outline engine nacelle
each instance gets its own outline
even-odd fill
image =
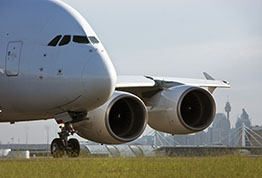
[[[82,137],[86,139],[100,143],[111,144],[119,144],[129,142],[134,140],[140,136],[143,132],[147,124],[148,118],[147,110],[142,100],[141,100],[136,96],[132,94],[125,92],[118,92],[116,91],[110,99],[103,105],[98,108],[88,112],[87,119],[73,124],[74,129],[78,131],[77,134]]]
[[[185,134],[194,133],[203,130],[209,126],[213,121],[215,116],[216,108],[214,99],[212,95],[206,90],[202,88],[193,86],[181,85],[160,92],[154,96],[152,98],[149,102],[152,104],[152,108],[149,112],[149,118],[148,122],[151,127],[157,130],[168,133],[173,134]]]

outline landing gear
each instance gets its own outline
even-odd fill
[[[80,147],[79,143],[77,139],[72,138],[68,140],[68,136],[72,135],[77,132],[73,129],[71,123],[67,123],[61,126],[60,125],[61,130],[62,131],[58,133],[60,138],[56,138],[52,141],[51,146],[51,153],[54,158],[59,158],[63,157],[64,153],[66,152],[69,158],[70,157],[78,157],[80,152]]]
[[[51,154],[52,154],[54,158],[59,158],[63,157],[65,149],[65,148],[61,139],[57,138],[56,138],[52,141],[51,146]]]
[[[78,157],[80,152],[80,147],[79,143],[77,139],[71,138],[70,140],[69,138],[68,145],[67,153],[68,157]]]

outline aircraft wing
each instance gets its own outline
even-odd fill
[[[149,96],[148,97],[149,97],[155,93],[162,90],[168,89],[168,88],[180,85],[188,85],[202,87],[206,87],[212,94],[216,88],[230,88],[230,83],[224,80],[216,80],[208,74],[204,72],[205,79],[195,79],[185,78],[163,77],[141,76],[118,76],[117,84],[116,86],[116,90],[125,91],[130,92],[137,95],[141,97],[146,97],[141,95],[145,94]]]

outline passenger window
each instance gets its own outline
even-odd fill
[[[95,44],[100,42],[95,38],[97,37],[91,36],[89,38],[92,43]]]
[[[85,36],[73,36],[73,42],[84,44],[86,44],[90,43],[87,37]]]
[[[57,36],[50,41],[48,45],[49,46],[56,46],[60,39],[61,39],[62,35],[59,35]]]
[[[59,46],[67,45],[70,41],[71,40],[71,36],[69,35],[65,35],[62,39],[59,44]]]

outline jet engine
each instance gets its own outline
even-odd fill
[[[194,86],[181,85],[164,90],[160,92],[153,96],[149,102],[151,103],[152,107],[149,113],[149,118],[148,122],[151,127],[157,130],[168,133],[173,134],[187,134],[197,132],[205,129],[211,124],[214,119],[216,110],[215,102],[213,97],[210,92],[202,88]]]
[[[91,111],[89,111],[86,119],[82,121],[73,124],[74,129],[76,130],[78,135],[86,139],[100,143],[111,144],[119,144],[129,142],[134,140],[140,136],[143,132],[147,124],[148,118],[147,110],[142,100],[136,96],[132,94],[125,92],[120,92],[116,91],[110,99],[103,105]]]

